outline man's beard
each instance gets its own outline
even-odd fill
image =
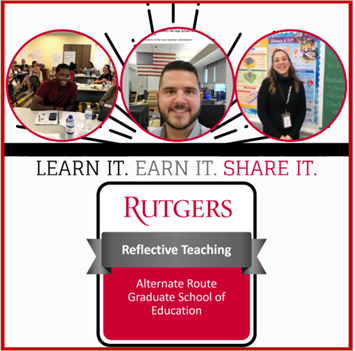
[[[175,126],[168,120],[168,116],[163,113],[160,108],[159,101],[158,102],[158,108],[160,115],[160,116],[163,120],[166,123],[172,128],[176,130],[184,130],[191,126],[197,119],[199,116],[201,112],[201,104],[199,110],[195,113],[197,114],[192,115],[185,125],[181,126],[182,127]],[[179,106],[175,106],[176,109],[179,109]]]

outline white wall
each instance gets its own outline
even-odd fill
[[[23,48],[30,52],[33,50],[42,50],[42,63],[47,68],[51,69],[52,65],[51,56],[52,53],[63,53],[63,44],[91,44],[91,54],[90,61],[95,63],[95,51],[101,48],[94,42],[88,38],[84,36],[77,34],[69,34],[64,32],[61,34],[53,34],[49,33],[38,37],[32,40]],[[32,58],[29,58],[26,63],[31,65],[32,61]],[[20,60],[19,55],[15,59],[19,64]],[[105,63],[109,63],[108,57],[105,58]],[[102,71],[102,67],[98,67],[99,70]]]
[[[126,102],[127,106],[129,105],[129,89],[130,73],[130,69],[125,69],[123,73],[123,86],[121,86],[121,89],[123,89],[123,93],[125,102]]]
[[[230,72],[229,65],[227,65],[227,61],[228,60],[224,59],[217,62],[216,71],[216,79],[215,83],[224,84],[225,84],[227,79],[228,73],[230,76]],[[229,74],[228,72],[229,69]]]
[[[228,106],[231,100],[232,98],[233,100],[232,92],[233,94],[233,73],[231,72],[230,65],[226,62],[225,66],[226,78],[226,102],[227,106]]]
[[[200,68],[196,71],[198,71],[199,83],[203,84],[204,82],[204,77],[205,67],[201,67],[203,68]]]
[[[148,87],[147,78],[151,78],[149,77],[145,77],[139,76],[138,77],[137,72],[134,68],[130,67],[129,68],[129,81],[132,82],[132,91],[137,91],[138,85],[140,81],[141,83],[141,89],[143,93],[144,89],[149,89]],[[129,86],[127,88],[129,91]],[[125,72],[127,70],[126,68]]]
[[[148,79],[148,89],[154,89],[158,90],[159,88],[159,83],[160,77],[147,77]]]

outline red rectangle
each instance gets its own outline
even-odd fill
[[[103,326],[105,338],[112,340],[246,340],[250,333],[250,276],[241,273],[241,268],[112,268],[112,273],[104,276],[103,309]],[[165,287],[146,287],[148,282],[169,281],[183,282],[183,287],[179,287],[176,282],[171,288]],[[149,296],[150,292],[157,297],[163,295],[165,301],[135,301],[147,298],[136,295]],[[163,315],[158,314],[162,305],[165,310]],[[175,295],[172,302],[171,295]],[[170,312],[175,314],[166,315]]]

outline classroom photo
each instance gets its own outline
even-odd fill
[[[24,127],[41,137],[56,141],[66,141],[81,138],[91,133],[101,125],[109,115],[115,103],[117,96],[117,80],[114,67],[107,53],[97,42],[82,34],[70,31],[52,31],[38,36],[29,41],[17,52],[9,69],[7,78],[8,98],[14,113]]]
[[[315,35],[307,32],[289,32],[279,31],[266,36],[259,40],[250,47],[243,57],[238,67],[236,75],[236,89],[237,101],[244,116],[255,129],[270,138],[285,141],[296,141],[308,139],[320,133],[326,129],[335,121],[341,110],[345,100],[347,86],[346,78],[341,60],[329,45]]]
[[[152,136],[166,140],[175,141],[190,140],[201,136],[212,130],[224,117],[230,106],[233,93],[233,72],[229,60],[219,46],[207,37],[195,31],[176,28],[157,32],[135,47],[126,62],[122,77],[123,97],[127,110],[138,125]]]

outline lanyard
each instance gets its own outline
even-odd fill
[[[289,102],[290,96],[292,90],[292,86],[291,84],[288,92],[287,100],[285,100],[285,97],[281,87],[279,83],[277,81],[278,85],[278,86],[280,90],[280,92],[284,101],[286,101],[285,107],[286,113],[287,111],[287,106]]]
[[[289,90],[287,98],[286,105],[286,107],[289,101],[290,97],[290,96],[292,89],[292,84],[289,89]]]

